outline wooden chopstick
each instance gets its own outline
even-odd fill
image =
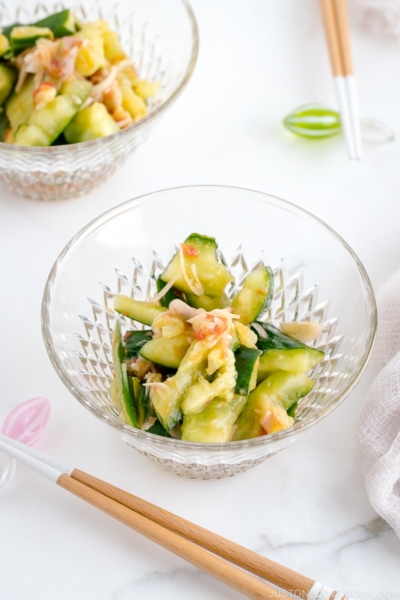
[[[288,598],[284,594],[237,568],[233,564],[271,582],[275,585],[305,599],[343,600],[344,596],[331,588],[266,558],[165,510],[77,469],[72,470],[61,463],[42,453],[0,434],[0,449],[8,453],[49,479],[132,528],[250,598]]]
[[[263,600],[267,599],[288,600],[288,596],[264,582],[181,536],[134,511],[115,500],[73,478],[67,473],[71,470],[52,459],[13,440],[5,441],[6,436],[0,434],[0,449],[48,479],[153,541],[252,600]],[[46,458],[38,459],[39,454]]]
[[[346,0],[333,0],[340,43],[345,81],[351,125],[352,126],[356,157],[358,159],[362,159],[362,150],[358,96],[356,82],[354,75],[350,38],[350,33],[347,9]]]
[[[71,474],[72,478],[100,492],[132,510],[180,535],[219,556],[291,593],[296,593],[299,597],[306,598],[316,581],[264,557],[197,525],[97,478],[76,469]]]
[[[353,72],[350,38],[347,13],[346,0],[320,0],[321,9],[336,89],[340,109],[341,119],[350,158],[360,160],[362,156],[362,150],[357,93],[356,84]]]
[[[61,474],[57,481],[57,484],[77,496],[173,553],[249,598],[256,600],[271,599],[288,599],[288,596],[249,574],[243,571],[185,538],[132,510],[123,504],[65,474]]]
[[[333,74],[336,76],[344,76],[344,69],[340,44],[336,23],[335,9],[331,0],[320,0],[320,4],[325,30]]]
[[[333,9],[335,14],[335,18],[340,50],[342,66],[343,68],[343,75],[353,75],[353,69],[351,48],[350,41],[350,34],[346,4],[346,0],[332,0],[333,4]]]

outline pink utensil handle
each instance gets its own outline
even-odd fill
[[[4,422],[1,432],[6,435],[27,445],[34,445],[42,436],[50,416],[51,408],[50,402],[45,398],[40,397],[28,400],[21,403],[11,410]]]
[[[30,446],[35,444],[39,440],[43,434],[49,419],[51,411],[51,404],[46,398],[38,397],[23,402],[14,407],[5,419],[1,432],[11,438]],[[0,489],[6,486],[14,477],[16,466],[15,460],[7,455],[3,454],[0,458]]]

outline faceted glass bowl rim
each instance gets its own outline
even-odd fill
[[[44,289],[41,313],[42,333],[46,349],[54,368],[66,387],[79,402],[99,418],[113,427],[120,433],[157,445],[164,445],[171,449],[193,450],[198,452],[202,450],[219,452],[224,451],[240,451],[250,447],[265,446],[285,440],[289,443],[296,434],[307,429],[326,416],[348,396],[357,384],[366,368],[372,353],[377,331],[377,309],[375,297],[370,279],[360,259],[343,238],[331,227],[310,212],[290,202],[266,193],[237,187],[218,185],[196,185],[171,188],[152,192],[127,201],[105,212],[93,220],[76,234],[65,247],[53,265]],[[146,202],[148,198],[183,190],[189,191],[200,188],[205,191],[220,190],[239,192],[257,196],[258,200],[264,203],[273,203],[283,209],[313,221],[339,242],[351,257],[359,273],[367,295],[369,306],[369,333],[364,356],[347,385],[333,402],[305,422],[300,421],[289,428],[276,433],[247,440],[215,443],[188,442],[177,439],[158,436],[132,427],[105,413],[97,406],[88,401],[74,385],[74,379],[64,367],[54,346],[51,332],[49,311],[54,287],[60,271],[77,246],[92,233],[113,218]]]
[[[179,85],[167,100],[159,105],[155,110],[142,119],[126,128],[105,137],[89,141],[72,144],[66,144],[65,146],[43,147],[38,146],[31,147],[7,144],[0,141],[0,150],[12,151],[13,149],[30,154],[45,155],[51,154],[52,158],[56,155],[62,155],[73,148],[74,149],[91,148],[105,144],[123,135],[139,130],[153,120],[167,109],[177,98],[186,86],[193,73],[198,58],[199,42],[199,34],[197,22],[192,7],[187,0],[180,0],[187,12],[192,32],[192,49],[189,63],[185,73]]]

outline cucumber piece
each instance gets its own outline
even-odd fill
[[[95,102],[80,111],[65,130],[64,134],[67,141],[71,144],[89,141],[107,136],[120,131],[119,127],[107,110],[104,104],[99,102]]]
[[[258,322],[256,332],[258,336],[257,347],[264,352],[260,359],[259,373],[258,376],[259,380],[265,378],[269,372],[280,370],[296,373],[304,373],[313,368],[322,361],[325,355],[324,352],[308,346],[282,333],[275,327],[267,323]],[[263,338],[257,330],[259,326],[266,332]]]
[[[295,416],[298,404],[298,401],[297,401],[287,410],[287,414],[293,418],[295,418]]]
[[[177,369],[189,348],[190,344],[185,333],[184,333],[171,338],[164,338],[162,337],[148,341],[140,350],[139,354],[147,360],[159,365],[169,368]]]
[[[149,434],[150,433],[161,436],[171,438],[171,436],[164,428],[158,419],[157,419],[153,425],[146,430]]]
[[[5,112],[4,111],[0,113],[0,142],[5,142],[4,138],[6,131],[10,128],[10,124]]]
[[[142,429],[144,423],[150,412],[150,405],[149,398],[146,392],[145,388],[141,382],[137,377],[132,377],[132,385],[138,423],[139,428]]]
[[[76,21],[74,16],[71,10],[68,9],[52,14],[34,23],[35,26],[49,28],[53,33],[55,38],[59,38],[61,37],[68,36],[76,32]]]
[[[197,296],[193,294],[186,294],[187,303],[191,306],[195,308],[203,308],[207,311],[211,311],[215,309],[221,309],[230,306],[230,301],[225,293],[218,297],[212,297],[205,295]]]
[[[263,266],[256,269],[247,275],[243,283],[242,289],[236,294],[232,300],[233,313],[240,315],[240,320],[243,324],[247,325],[255,320],[259,316],[269,308],[272,299],[274,286],[274,280],[272,271],[269,267]]]
[[[61,88],[61,93],[39,110],[34,109],[26,123],[27,127],[21,128],[16,131],[14,144],[19,145],[31,146],[38,145],[45,145],[50,146],[54,140],[58,137],[78,111],[80,107],[89,94],[92,87],[91,83],[87,81],[75,81],[64,83]],[[41,136],[37,129],[41,129],[45,136]]]
[[[66,145],[67,143],[63,134],[62,132],[52,143],[51,146],[55,146]]]
[[[14,140],[12,143],[17,145],[24,146],[41,146],[45,147],[49,146],[49,139],[45,132],[39,127],[35,125],[21,125],[18,129],[18,133],[14,136]]]
[[[138,356],[141,348],[151,340],[153,336],[153,332],[149,330],[144,331],[136,331],[126,332],[125,340],[126,358],[134,358]]]
[[[184,300],[184,296],[181,291],[174,289],[176,288],[171,288],[160,300],[160,304],[168,309],[170,302],[176,299]],[[157,292],[160,292],[167,284],[159,277],[156,282]]]
[[[192,279],[191,272],[193,264],[196,268],[198,277],[203,287],[203,293],[208,296],[214,296],[221,297],[227,284],[233,281],[233,277],[222,263],[218,262],[216,252],[218,247],[214,238],[209,237],[194,233],[184,241],[184,251],[186,249],[186,255],[184,254],[184,262],[188,276]],[[188,286],[181,272],[180,259],[180,254],[178,250],[160,277],[166,284],[172,279],[178,277],[175,287],[187,294],[193,294],[193,290]]]
[[[119,85],[122,95],[122,105],[125,110],[129,113],[134,121],[140,120],[146,116],[148,111],[147,106],[143,99],[134,92],[129,81],[123,78],[119,78]]]
[[[305,374],[299,373],[278,372],[271,375],[256,387],[249,397],[249,405],[258,408],[263,409],[265,403],[270,403],[280,405],[287,411],[293,404],[312,390],[315,382]]]
[[[234,355],[231,350],[227,350],[224,364],[216,371],[215,376],[211,382],[204,377],[200,377],[198,381],[189,387],[181,404],[181,410],[185,415],[198,413],[208,404],[216,398],[228,400],[233,398],[236,381],[237,372],[236,372]]]
[[[9,53],[10,53],[10,43],[8,38],[2,32],[0,35],[0,57],[3,57]]]
[[[19,126],[27,122],[31,113],[32,113],[34,106],[33,100],[34,84],[34,75],[28,75],[22,87],[18,92],[14,91],[6,102],[5,111],[10,123],[11,128],[15,132]]]
[[[115,31],[107,30],[102,33],[104,48],[104,53],[107,60],[114,64],[118,63],[127,58],[127,56],[121,46],[118,35]]]
[[[12,91],[17,78],[17,70],[13,68],[0,64],[0,107],[8,97]]]
[[[114,366],[118,392],[122,400],[124,413],[128,424],[134,427],[138,428],[138,420],[135,406],[135,402],[132,385],[132,378],[127,375],[127,365],[123,362],[125,357],[125,350],[123,346],[119,324],[117,321],[114,331],[112,345],[112,354]]]
[[[217,398],[212,401],[199,413],[185,416],[183,420],[181,432],[182,436],[182,440],[193,442],[213,443],[228,442],[231,437],[233,427],[236,421],[246,404],[247,400],[246,396],[235,395],[231,402]]]
[[[53,40],[54,36],[53,32],[47,27],[39,27],[32,25],[22,25],[13,27],[10,34],[10,43],[12,51],[19,51],[34,46],[36,42],[39,38],[43,38]]]
[[[278,372],[273,374],[266,379],[250,394],[247,405],[239,418],[237,422],[237,427],[232,440],[250,439],[262,435],[264,431],[260,423],[260,419],[267,409],[274,406],[279,406],[287,411],[301,398],[308,394],[312,389],[314,385],[314,381],[306,375],[298,373]]]
[[[114,377],[111,382],[109,389],[109,391],[112,401],[114,405],[117,409],[120,414],[123,410],[123,404],[122,399],[119,393],[116,377]]]
[[[16,27],[22,26],[23,24],[19,22],[15,22],[11,24],[2,28],[2,35],[4,35],[9,41],[10,39],[11,31]]]
[[[159,82],[150,82],[146,80],[140,80],[134,87],[135,93],[141,97],[146,101],[152,97],[156,94],[160,86]]]
[[[151,395],[151,400],[156,411],[158,417],[164,428],[169,431],[176,425],[181,418],[181,412],[180,408],[183,397],[187,389],[197,381],[204,371],[209,350],[199,342],[193,342],[179,366],[177,373],[165,381],[159,391],[153,388]]]
[[[166,311],[166,308],[147,302],[138,301],[123,295],[116,295],[114,298],[114,310],[121,314],[141,323],[151,326],[154,319],[157,316],[161,313]]]
[[[89,77],[95,73],[98,70],[104,67],[106,63],[106,59],[104,54],[103,39],[96,26],[91,27],[91,24],[86,24],[73,36],[86,42],[79,48],[75,64],[75,70],[84,77]]]
[[[235,390],[236,394],[247,396],[256,387],[257,381],[257,376],[260,359],[261,351],[257,349],[249,348],[241,345],[235,353],[235,366],[237,373],[237,377]]]

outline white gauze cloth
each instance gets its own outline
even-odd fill
[[[379,372],[368,395],[358,426],[357,437],[361,453],[367,493],[376,512],[387,521],[400,538],[400,272],[398,272],[384,285],[378,296],[378,334],[374,353],[375,363]]]

